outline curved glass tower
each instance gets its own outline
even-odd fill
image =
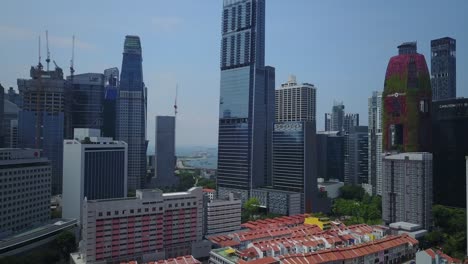
[[[146,135],[146,115],[147,103],[146,88],[143,81],[142,60],[142,50],[139,36],[126,36],[125,40],[120,80],[120,84],[117,107],[117,139],[124,141],[128,144],[128,189],[133,190],[142,188],[146,174],[146,152],[147,148]]]
[[[404,43],[399,46],[399,55],[391,58],[388,64],[386,74],[383,95],[382,93],[383,107],[382,121],[383,123],[383,152],[393,151],[404,152],[430,152],[431,146],[431,117],[430,119],[432,95],[430,77],[428,69],[424,55],[417,53],[416,42]]]

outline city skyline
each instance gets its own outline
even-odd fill
[[[17,89],[16,78],[27,78],[30,65],[37,64],[37,35],[42,34],[42,56],[44,65],[46,57],[44,31],[48,28],[51,56],[63,69],[67,69],[71,53],[71,35],[77,35],[75,62],[76,74],[92,72],[102,73],[104,69],[116,66],[121,70],[121,53],[122,39],[129,34],[140,35],[144,51],[144,68],[145,83],[148,88],[148,112],[147,137],[151,142],[154,137],[154,116],[171,114],[176,83],[179,83],[179,108],[177,141],[179,146],[198,144],[213,146],[217,144],[219,89],[219,49],[221,25],[220,26],[222,1],[212,1],[204,5],[187,2],[180,8],[182,1],[147,3],[152,9],[143,4],[135,9],[140,15],[117,27],[115,23],[101,23],[123,17],[123,1],[110,5],[103,3],[93,3],[93,10],[84,4],[74,9],[71,18],[68,5],[57,2],[51,10],[46,13],[46,7],[36,3],[29,3],[30,8],[19,11],[22,5],[17,3],[6,3],[6,9],[19,12],[8,12],[0,18],[0,33],[5,41],[0,44],[1,50],[9,50],[4,55],[9,64],[3,68],[0,74],[0,83],[7,89],[11,86]],[[430,65],[430,41],[447,36],[456,39],[459,45],[457,52],[458,61],[457,96],[468,97],[468,77],[462,74],[468,67],[466,46],[468,35],[459,21],[468,21],[463,15],[467,3],[458,0],[457,4],[438,6],[426,1],[405,2],[406,9],[399,8],[403,2],[386,4],[369,2],[360,6],[355,6],[351,3],[312,3],[304,1],[293,1],[286,5],[281,1],[266,1],[266,64],[275,66],[278,85],[291,73],[300,76],[299,82],[310,82],[317,86],[317,130],[323,130],[323,117],[334,100],[343,101],[347,107],[346,111],[361,114],[364,126],[367,119],[367,107],[365,102],[374,90],[382,91],[387,59],[394,55],[394,48],[404,41],[418,41],[418,50]],[[293,41],[285,37],[292,26],[305,34],[296,34]],[[416,16],[410,28],[401,17]],[[438,12],[452,14],[447,19],[441,20],[436,19]],[[413,15],[422,4],[426,6],[424,15]],[[351,25],[345,23],[351,20],[355,22]],[[400,16],[391,16],[396,11]],[[201,11],[205,16],[197,16]],[[199,28],[193,32],[192,26]],[[185,38],[191,41],[178,41]],[[295,14],[290,17],[283,14]]]

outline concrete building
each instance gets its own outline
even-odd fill
[[[213,201],[215,198],[216,194],[216,190],[212,189],[203,189],[204,196],[205,195],[208,199],[208,201]]]
[[[452,99],[456,98],[456,40],[449,37],[445,37],[439,39],[431,40],[431,82],[433,94],[433,101],[437,100]]]
[[[335,131],[319,131],[317,134],[317,158],[318,178],[323,178],[326,180],[335,179],[342,182],[344,181],[344,137],[341,132]]]
[[[390,155],[383,157],[383,182],[382,205],[382,218],[384,222],[388,224],[396,222],[407,222],[420,225],[426,229],[430,229],[432,224],[432,153],[400,153],[398,154]]]
[[[220,92],[218,142],[218,167],[217,186],[218,196],[225,197],[232,192],[240,193],[243,201],[248,199],[252,189],[269,183],[271,172],[268,164],[271,160],[271,140],[275,111],[275,69],[265,65],[265,0],[236,1],[223,1],[222,18],[222,32],[220,64],[221,73],[220,84]]]
[[[338,198],[340,195],[340,188],[345,185],[344,184],[343,182],[340,182],[336,180],[325,181],[323,178],[319,178],[318,181],[318,186],[319,192],[325,192],[327,193],[327,197],[333,199]]]
[[[299,192],[285,191],[276,189],[268,188],[259,188],[252,191],[252,196],[258,199],[260,203],[260,207],[267,209],[269,213],[291,216],[303,213],[303,208],[304,194]]]
[[[5,98],[6,99],[18,106],[22,105],[21,104],[21,98],[19,94],[13,87],[9,87],[8,91]]]
[[[316,121],[316,88],[313,84],[305,83],[297,83],[296,76],[290,74],[288,81],[275,90],[275,122],[279,123],[281,122]]]
[[[343,103],[344,102],[334,102],[334,104],[332,108],[331,116],[330,129],[332,131],[338,131],[342,132],[344,129],[344,118],[345,114],[344,111],[345,107]]]
[[[0,237],[7,236],[25,229],[40,225],[50,219],[51,178],[52,171],[50,160],[41,156],[40,150],[30,149],[6,149],[0,149],[0,195],[2,199],[0,202]]]
[[[146,264],[202,264],[202,262],[201,262],[196,259],[191,255],[187,255],[185,256],[179,256],[175,258],[171,258],[163,260],[153,261],[147,262]],[[75,254],[71,256],[75,258],[72,260],[76,262],[73,264],[81,264],[80,259],[78,259],[78,256],[79,255]],[[120,262],[120,264],[136,264],[141,263],[139,264],[144,264],[143,262],[134,261],[130,261],[128,262]]]
[[[83,201],[85,197],[91,200],[100,199],[119,198],[126,197],[127,193],[127,144],[122,141],[114,141],[113,139],[100,137],[101,133],[99,129],[74,129],[74,140],[65,140],[64,143],[63,191],[62,198],[63,205],[62,216],[66,218],[72,218],[77,219],[81,224],[81,210]]]
[[[427,234],[427,230],[423,229],[422,225],[405,222],[397,222],[389,224],[390,232],[396,235],[407,234],[412,237],[416,239],[419,239],[423,237]]]
[[[351,133],[354,129],[355,127],[359,126],[359,114],[357,113],[346,113],[344,116],[343,127],[344,133],[347,134]]]
[[[240,199],[236,199],[232,192],[227,199],[214,199],[208,202],[205,209],[206,213],[205,226],[205,235],[210,235],[238,231],[241,227],[241,212],[242,204]]]
[[[175,143],[176,123],[175,116],[156,116],[156,123],[155,154],[156,162],[155,166],[156,176],[156,186],[161,188],[178,186],[179,178],[175,174],[176,162]]]
[[[70,123],[67,129],[66,135],[68,139],[73,139],[74,128],[89,128],[101,130],[103,126],[103,112],[104,90],[104,81],[105,83],[104,75],[100,73],[85,73],[67,77],[67,80],[71,86],[70,95]]]
[[[368,147],[368,184],[370,184],[372,188],[372,194],[377,195],[382,195],[382,94],[378,91],[374,91],[368,101]]]
[[[301,212],[309,213],[315,210],[313,207],[313,201],[317,196],[317,189],[316,185],[317,179],[317,163],[316,148],[315,121],[291,122],[275,123],[273,131],[272,174],[272,188],[280,190],[301,193],[302,197],[301,208]]]
[[[367,183],[368,179],[368,126],[358,126],[356,127],[352,127],[349,133],[345,137],[344,177],[344,181],[346,184],[359,185],[365,183]]]
[[[169,193],[163,193],[159,190],[136,190],[136,197],[95,200],[87,200],[83,205],[83,218],[82,235],[83,239],[80,243],[80,257],[87,263],[119,262],[134,260],[146,262],[187,255],[192,255],[197,258],[208,256],[212,244],[203,240],[203,195],[201,187],[195,187],[185,192]]]
[[[468,127],[468,98],[458,98],[456,99],[442,100],[434,101],[432,111],[432,132],[435,140],[433,140],[433,185],[434,203],[452,207],[465,208],[466,206],[465,195],[466,191],[465,174],[465,156],[468,155],[468,139],[467,135]]]
[[[3,129],[4,141],[3,146],[6,148],[17,148],[18,144],[18,117],[20,109],[17,105],[13,103],[6,99],[4,101],[3,125]]]
[[[450,257],[439,250],[434,250],[430,248],[429,249],[418,251],[416,254],[416,259],[415,257],[416,264],[460,264],[464,263],[462,260]]]
[[[329,113],[325,113],[324,121],[325,121],[324,127],[324,131],[331,131],[331,114]]]
[[[44,71],[41,64],[36,67],[31,67],[30,74],[31,79],[18,79],[17,82],[22,104],[18,119],[18,146],[22,148],[29,148],[42,149],[42,156],[46,157],[51,161],[52,167],[52,195],[62,194],[62,181],[63,145],[66,117],[68,115],[66,111],[66,82],[63,78],[63,70],[57,66],[54,71]],[[43,95],[38,97],[38,93]]]
[[[146,168],[147,142],[146,138],[147,104],[147,89],[143,81],[142,56],[142,48],[139,36],[126,36],[125,38],[121,72],[120,85],[117,99],[116,112],[116,139],[128,143],[128,182],[127,187],[131,190],[140,189],[145,182],[146,176]]]

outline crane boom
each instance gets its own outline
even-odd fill
[[[49,71],[49,65],[51,60],[50,59],[49,43],[48,38],[48,30],[46,30],[46,43],[47,57],[46,61],[47,65],[47,71]]]

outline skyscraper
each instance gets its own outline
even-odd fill
[[[325,115],[324,122],[325,120],[324,129],[326,131],[331,131],[331,114],[329,113],[325,113]]]
[[[359,114],[357,113],[348,113],[344,115],[343,125],[343,129],[345,133],[346,134],[351,133],[355,127],[359,126]]]
[[[63,70],[57,66],[53,71],[43,71],[40,64],[36,67],[31,67],[30,73],[31,79],[18,79],[17,81],[22,104],[18,119],[18,146],[22,148],[31,148],[42,149],[42,155],[50,160],[52,164],[52,195],[62,194],[62,179],[63,145],[65,126],[65,102],[66,82],[63,78]]]
[[[431,146],[431,120],[430,116],[432,96],[430,79],[428,70],[424,56],[416,52],[416,43],[412,42],[410,43],[404,43],[399,46],[399,55],[391,58],[388,64],[385,79],[384,91],[382,95],[383,99],[383,113],[382,117],[383,129],[383,151],[416,152],[430,152]]]
[[[175,175],[175,169],[177,160],[175,150],[175,130],[176,122],[174,116],[156,116],[156,138],[155,142],[156,168],[156,178],[157,176],[156,186],[161,187],[174,187],[178,185],[178,179]]]
[[[329,131],[343,131],[344,127],[344,111],[345,107],[343,103],[341,102],[334,102],[334,104],[332,108],[332,112],[329,114],[330,118],[330,130],[326,130]],[[326,113],[326,117],[327,119],[327,115]]]
[[[0,148],[4,148],[5,147],[5,143],[4,136],[5,138],[4,127],[4,99],[5,95],[3,86],[0,83]]]
[[[456,98],[456,40],[448,37],[437,39],[431,41],[431,77],[433,100],[453,99]]]
[[[345,137],[345,167],[344,182],[348,184],[362,184],[368,182],[368,126],[357,126],[352,128],[350,132]]]
[[[6,99],[4,99],[4,111],[3,122],[4,144],[4,148],[17,148],[18,138],[18,117],[20,109],[17,105]]]
[[[142,50],[139,36],[126,36],[124,46],[120,84],[118,99],[117,114],[117,139],[126,142],[128,146],[128,189],[133,190],[140,188],[144,181],[146,174],[146,153],[147,149],[146,132],[147,90],[143,81],[142,56]]]
[[[103,110],[103,118],[102,133],[104,137],[116,138],[116,117],[117,101],[119,82],[119,72],[118,68],[114,67],[115,68],[106,69],[104,72],[104,87]]]
[[[368,141],[369,139],[368,148],[369,151],[368,156],[368,160],[369,164],[368,166],[369,176],[368,182],[372,187],[372,194],[382,195],[382,92],[374,91],[368,101]]]
[[[433,145],[433,177],[434,203],[452,207],[466,208],[465,201],[466,186],[465,177],[465,156],[468,156],[468,139],[467,135],[468,127],[468,98],[441,100],[433,102],[432,115],[432,129],[434,138]]]
[[[382,219],[387,224],[403,221],[421,225],[425,228],[430,228],[432,224],[432,154],[425,152],[415,152],[411,153],[400,153],[383,157],[383,185],[382,208]]]
[[[340,181],[344,181],[344,137],[341,132],[334,131],[317,132],[317,152],[318,178],[323,178],[326,180],[332,179],[336,179]]]
[[[99,129],[74,129],[74,139],[64,141],[64,173],[62,201],[63,203],[62,216],[65,218],[75,218],[81,223],[81,213],[82,203],[85,197],[88,199],[99,199],[122,198],[127,196],[127,143],[120,141],[115,141],[111,138],[100,137],[101,133]]]
[[[296,76],[291,75],[286,83],[282,84],[280,88],[275,90],[275,97],[276,115],[275,122],[286,122],[291,121],[295,122],[300,121],[311,121],[315,122],[316,118],[316,87],[312,84],[306,83],[298,84],[296,80]]]
[[[272,67],[264,67],[265,33],[265,0],[224,0],[222,20],[220,100],[218,150],[218,175],[217,180],[219,196],[226,197],[229,192],[235,191],[241,195],[242,200],[246,200],[249,196],[252,188],[263,185],[268,181],[267,177],[268,145],[268,135],[272,128],[274,114],[272,104],[274,104],[274,84],[272,85],[273,78],[267,78],[267,76],[274,76]]]
[[[74,75],[73,78],[67,76],[67,81],[71,82],[70,113],[71,116],[70,137],[75,128],[89,128],[101,130],[103,121],[103,105],[102,105],[104,97],[104,75],[99,73],[87,73],[83,74]]]

